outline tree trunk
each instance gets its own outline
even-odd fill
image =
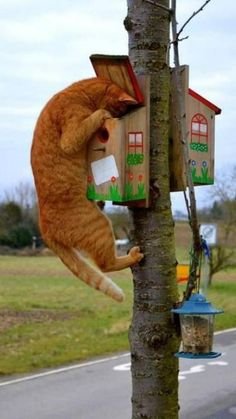
[[[150,116],[150,182],[151,204],[150,208],[146,209],[135,208],[130,211],[133,220],[134,228],[132,232],[132,241],[140,246],[145,255],[145,262],[133,269],[134,283],[134,297],[133,316],[130,334],[133,393],[132,397],[133,409],[132,419],[178,418],[178,361],[174,356],[174,352],[178,351],[179,340],[170,310],[178,299],[176,276],[176,263],[174,247],[174,225],[171,212],[169,185],[168,150],[169,136],[169,65],[168,61],[169,37],[169,13],[162,8],[150,4],[144,0],[128,0],[128,14],[124,23],[129,35],[129,55],[136,74],[150,75],[151,79]],[[158,3],[168,8],[169,0],[158,0]]]

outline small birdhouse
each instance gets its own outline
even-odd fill
[[[116,204],[124,204],[128,206],[148,206],[149,176],[149,78],[145,76],[136,77],[127,56],[115,56],[93,55],[91,60],[96,72],[97,76],[108,78],[125,90],[131,96],[137,101],[138,105],[135,109],[133,109],[121,118],[108,119],[102,129],[91,139],[88,149],[88,175],[87,198],[95,200],[105,200],[112,201]]]
[[[221,109],[188,87],[188,66],[182,66],[182,80],[184,88],[184,96],[186,115],[185,114],[188,135],[187,139],[192,178],[194,185],[210,185],[214,183],[214,163],[215,145],[215,115],[221,114]],[[170,179],[171,191],[183,190],[186,185],[184,173],[183,154],[183,147],[181,143],[178,120],[177,95],[176,87],[173,70],[171,73],[171,94],[170,105],[171,121],[170,144],[170,173],[171,171]]]
[[[211,303],[207,301],[204,295],[197,293],[191,296],[189,300],[185,301],[183,305],[179,308],[170,310],[174,313],[179,314],[180,318],[181,331],[183,347],[183,351],[179,352],[175,354],[176,357],[191,358],[215,358],[221,355],[219,352],[212,352],[214,327],[214,316],[223,312],[223,310],[219,310],[214,308]]]

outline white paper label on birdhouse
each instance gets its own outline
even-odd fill
[[[104,158],[95,161],[91,163],[91,168],[95,183],[97,186],[102,184],[113,179],[117,179],[119,176],[118,170],[115,159],[113,155],[111,155]]]

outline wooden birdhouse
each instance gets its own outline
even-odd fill
[[[127,56],[115,56],[93,55],[91,59],[93,65],[97,76],[108,78],[125,90],[131,96],[137,101],[137,107],[126,114],[123,118],[107,120],[104,126],[91,140],[88,147],[88,178],[87,195],[89,199],[114,201],[113,203],[122,205],[148,207],[149,177],[149,78],[145,76],[136,77]]]
[[[192,177],[194,185],[210,185],[214,183],[214,171],[215,115],[221,114],[221,109],[188,87],[188,66],[182,66],[182,79],[185,95],[184,99],[185,103],[187,130],[188,134],[187,138],[190,163],[191,167]],[[183,190],[186,185],[183,160],[183,147],[181,143],[178,120],[177,96],[174,74],[174,70],[171,73],[171,94],[170,107],[171,121],[170,144],[170,183],[171,191],[176,191]]]

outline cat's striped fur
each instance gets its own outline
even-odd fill
[[[103,292],[118,301],[123,301],[123,291],[109,279],[103,272],[119,270],[130,266],[140,261],[144,257],[138,247],[133,247],[127,256],[117,257],[115,249],[115,243],[113,231],[109,220],[100,210],[95,203],[86,199],[87,167],[87,145],[89,141],[103,125],[106,119],[123,115],[128,105],[134,103],[133,99],[117,86],[105,79],[93,78],[75,83],[52,97],[40,114],[35,128],[31,154],[31,161],[38,198],[40,222],[40,226],[43,238],[47,244],[73,273],[89,285]],[[88,255],[96,264],[90,263],[84,255]]]

